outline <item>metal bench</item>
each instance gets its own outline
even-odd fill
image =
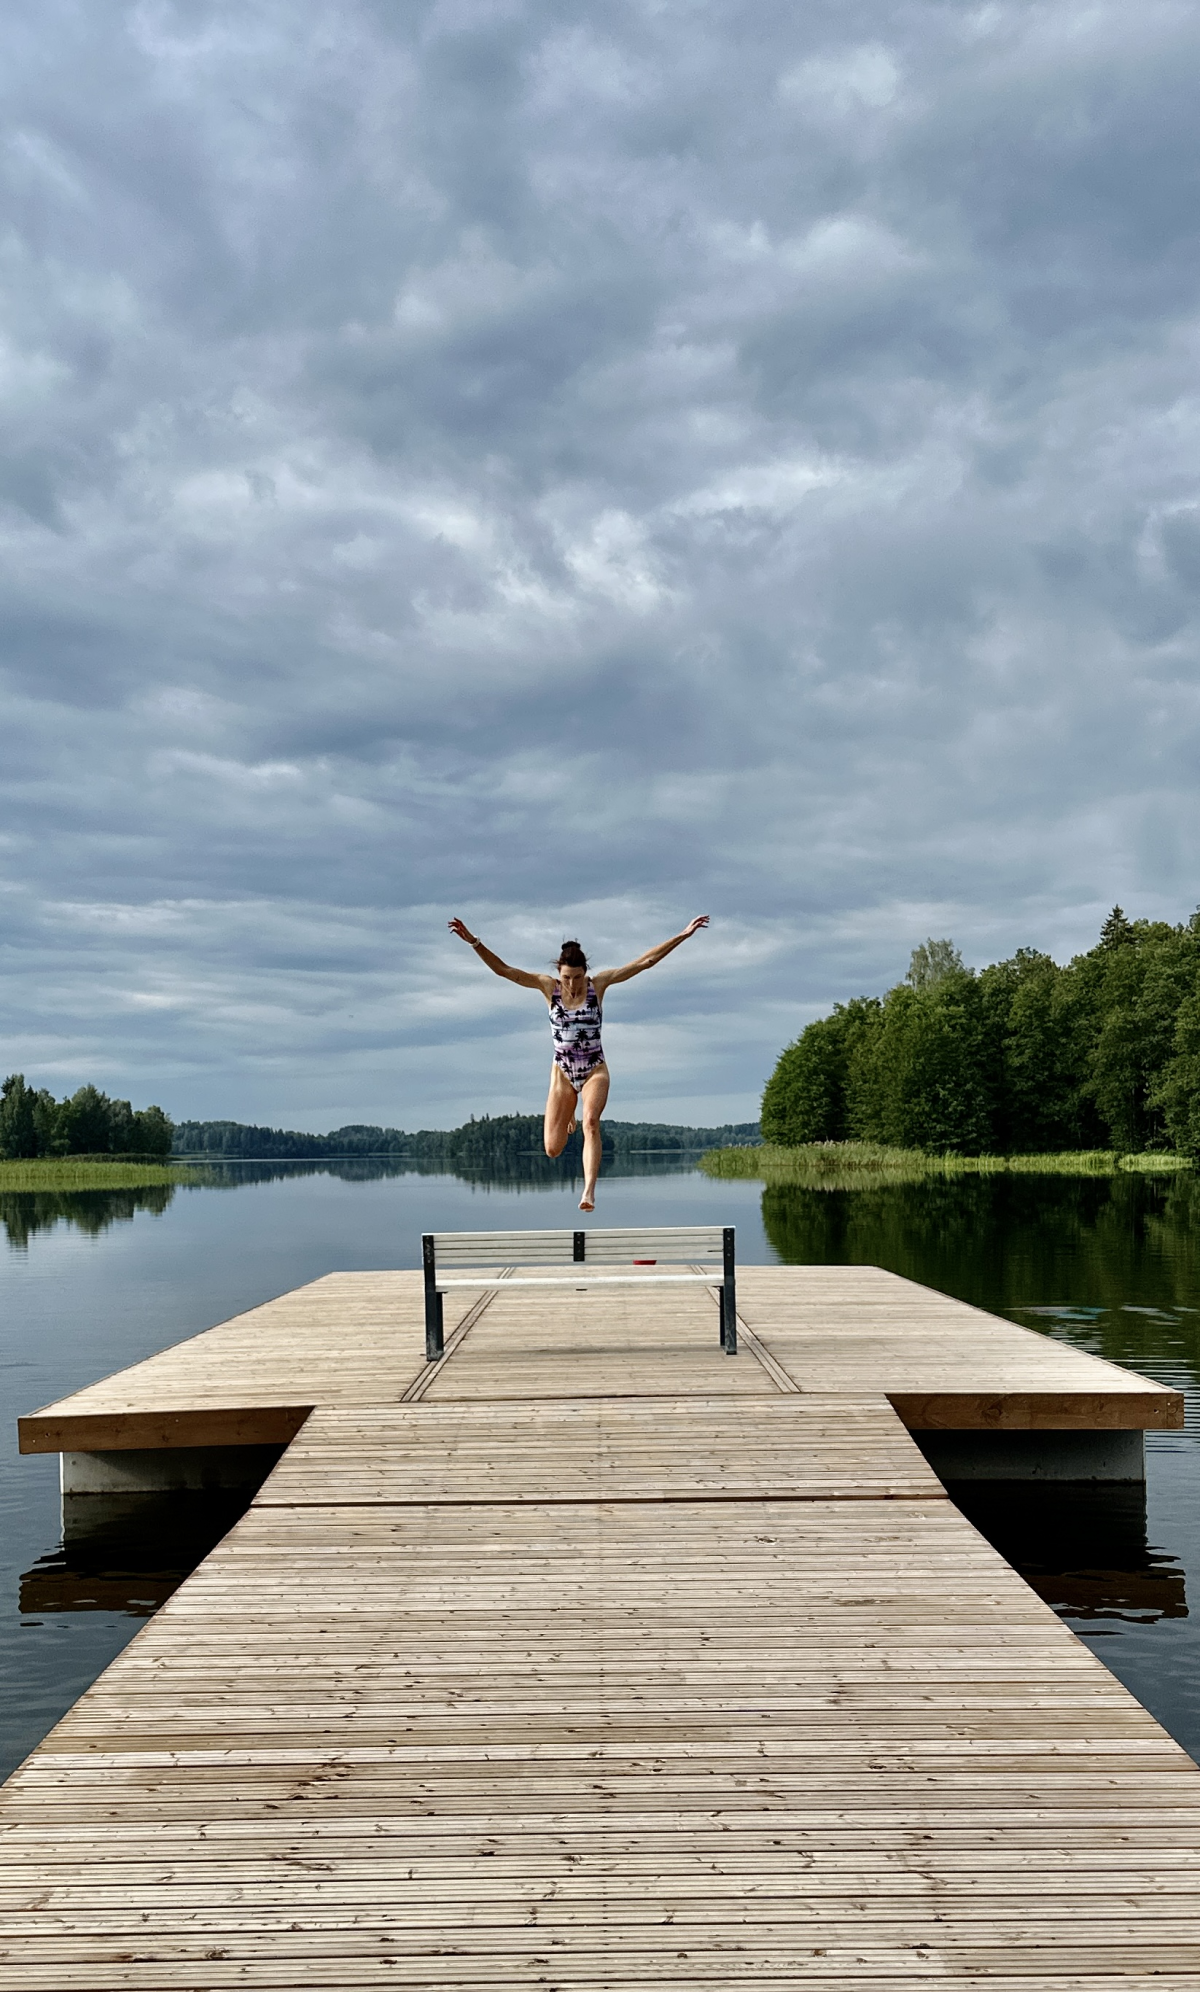
[[[734,1226],[555,1231],[461,1232],[422,1234],[427,1362],[439,1360],[444,1352],[443,1294],[453,1288],[481,1289],[522,1286],[562,1286],[575,1288],[627,1284],[698,1283],[719,1287],[720,1345],[729,1356],[737,1353]],[[693,1265],[716,1260],[720,1271],[667,1273],[641,1271],[592,1273],[592,1269],[685,1262]],[[514,1278],[514,1267],[554,1267],[571,1266],[570,1274]],[[502,1268],[498,1278],[475,1271],[471,1277],[445,1278],[443,1273],[465,1269]]]

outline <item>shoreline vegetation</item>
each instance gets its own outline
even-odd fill
[[[15,1193],[46,1191],[121,1190],[192,1183],[198,1180],[196,1169],[168,1160],[103,1154],[94,1156],[51,1156],[0,1160],[0,1191]]]
[[[1200,911],[1183,925],[1127,918],[1119,905],[1107,916],[1096,946],[1062,966],[1037,949],[1021,948],[1010,958],[977,971],[966,966],[952,941],[931,939],[914,949],[905,980],[881,996],[858,996],[808,1024],[780,1056],[762,1100],[761,1132],[766,1142],[788,1149],[829,1142],[878,1144],[881,1148],[978,1157],[1025,1157],[1110,1151],[1123,1155],[1174,1152],[1200,1161]]]
[[[1190,1158],[1167,1152],[1133,1153],[1099,1150],[1009,1156],[936,1154],[866,1142],[827,1142],[788,1147],[759,1143],[699,1149],[699,1145],[617,1150],[608,1160],[639,1155],[691,1158],[709,1178],[839,1189],[969,1175],[1043,1175],[1109,1177],[1125,1173],[1178,1173],[1193,1169]],[[311,1157],[263,1157],[198,1154],[163,1159],[115,1155],[69,1156],[0,1161],[0,1191],[11,1193],[126,1190],[164,1186],[231,1186],[219,1164],[382,1163],[433,1174],[512,1164],[516,1156],[455,1157],[360,1153]],[[551,1168],[539,1154],[524,1158]]]
[[[1125,1153],[1112,1150],[1088,1150],[1019,1155],[969,1155],[934,1153],[871,1142],[831,1141],[784,1146],[775,1143],[710,1150],[699,1158],[698,1167],[711,1178],[730,1180],[759,1180],[770,1185],[794,1184],[804,1187],[831,1189],[859,1189],[884,1184],[969,1175],[1044,1175],[1109,1177],[1125,1173],[1177,1173],[1193,1168],[1190,1158],[1171,1152]]]
[[[542,1114],[473,1117],[457,1129],[412,1131],[355,1123],[324,1135],[223,1121],[181,1122],[174,1129],[173,1156],[228,1161],[387,1159],[421,1164],[442,1163],[449,1167],[494,1167],[534,1157],[544,1161]],[[732,1145],[747,1146],[759,1137],[756,1122],[707,1127],[612,1120],[602,1124],[603,1150],[607,1161],[629,1154],[700,1152]],[[562,1160],[576,1162],[581,1148],[581,1134],[571,1136]]]
[[[413,1170],[465,1174],[497,1172],[536,1181],[578,1172],[580,1136],[573,1136],[563,1156],[550,1162],[542,1150],[542,1115],[479,1118],[453,1130],[427,1130],[411,1135],[399,1130],[357,1125],[322,1136],[225,1122],[181,1124],[174,1132],[174,1149],[168,1154],[98,1150],[88,1153],[45,1153],[0,1159],[0,1192],[125,1190],[165,1185],[227,1187],[232,1183],[226,1164],[285,1168],[288,1163],[341,1165],[351,1170]],[[607,1163],[626,1161],[636,1167],[636,1158],[684,1158],[734,1142],[744,1147],[758,1137],[754,1122],[702,1128],[671,1124],[614,1122],[604,1126],[604,1152]]]
[[[171,1154],[173,1122],[156,1104],[136,1111],[128,1100],[112,1099],[89,1082],[59,1103],[48,1089],[29,1086],[21,1073],[12,1073],[0,1084],[0,1157],[6,1162],[27,1164],[45,1160],[67,1160],[79,1164],[115,1157],[132,1166],[145,1162],[162,1162]]]

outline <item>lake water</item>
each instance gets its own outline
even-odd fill
[[[18,1458],[12,1424],[17,1416],[329,1270],[417,1266],[422,1230],[574,1226],[577,1194],[566,1173],[532,1167],[526,1180],[490,1183],[361,1165],[230,1166],[201,1186],[140,1193],[0,1194],[0,1374],[7,1439],[0,1456],[0,1776],[11,1769],[94,1678],[234,1517],[205,1499],[140,1500],[68,1546],[61,1540],[56,1458]],[[1200,1757],[1200,1625],[1188,1615],[1188,1598],[1200,1592],[1200,1184],[1187,1177],[976,1177],[839,1193],[710,1181],[693,1170],[649,1160],[602,1181],[602,1223],[736,1223],[743,1262],[877,1263],[1186,1391],[1189,1421],[1184,1433],[1147,1436],[1147,1488],[1038,1489],[1033,1500],[979,1488],[953,1490],[974,1521],[1194,1756]]]

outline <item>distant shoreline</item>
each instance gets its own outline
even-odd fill
[[[268,1162],[280,1160],[407,1160],[426,1164],[441,1161],[454,1165],[502,1165],[507,1161],[542,1154],[543,1115],[539,1113],[483,1115],[454,1128],[411,1131],[371,1124],[350,1124],[322,1134],[221,1120],[179,1122],[174,1129],[172,1156],[192,1160],[238,1160]],[[757,1121],[705,1126],[638,1121],[605,1120],[602,1129],[605,1155],[704,1152],[714,1147],[749,1146],[760,1138]],[[568,1143],[568,1159],[581,1144],[578,1133]]]
[[[526,1170],[531,1162],[551,1171],[560,1166],[546,1161],[542,1148],[528,1143],[528,1129],[519,1129],[524,1144],[456,1141],[457,1130],[428,1141],[423,1149],[366,1148],[330,1150],[316,1153],[246,1152],[194,1149],[159,1157],[108,1153],[0,1159],[0,1193],[128,1190],[166,1186],[196,1187],[207,1170],[214,1185],[231,1181],[224,1171],[241,1167],[284,1171],[289,1165],[310,1170],[328,1165],[382,1164],[397,1171],[504,1173],[507,1166]],[[630,1158],[694,1159],[712,1151],[711,1144],[700,1141],[607,1147],[605,1160],[610,1166]],[[487,1128],[487,1123],[474,1123],[474,1129]]]
[[[320,1156],[303,1155],[232,1153],[199,1150],[177,1151],[170,1158],[172,1163],[210,1162],[278,1162],[291,1160],[301,1162],[374,1160],[400,1162],[426,1162],[430,1157],[417,1151],[371,1150],[324,1151]],[[720,1153],[724,1151],[702,1142],[639,1148],[624,1145],[616,1152],[620,1154],[657,1155]],[[531,1148],[518,1153],[542,1157],[544,1150]]]

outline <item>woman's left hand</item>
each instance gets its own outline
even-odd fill
[[[710,916],[705,915],[694,918],[683,931],[683,938],[688,938],[695,934],[699,929],[708,928]]]

